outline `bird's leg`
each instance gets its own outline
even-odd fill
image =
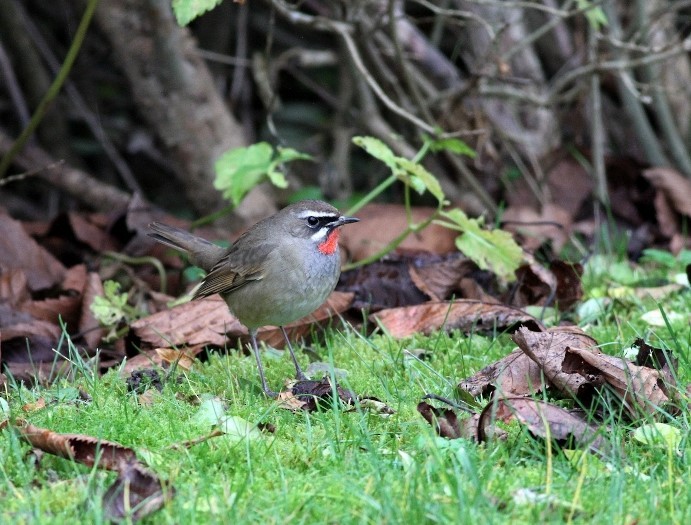
[[[258,369],[263,391],[267,397],[274,398],[278,397],[278,393],[275,392],[269,388],[265,376],[263,366],[261,360],[256,338],[256,329],[250,329],[249,332],[251,340],[252,347],[256,360]]]
[[[296,372],[296,380],[303,381],[308,379],[306,375],[303,372],[298,362],[293,350],[292,346],[285,329],[282,325],[280,328],[286,341]]]

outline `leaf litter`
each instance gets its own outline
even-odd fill
[[[632,422],[678,405],[676,378],[677,361],[668,353],[637,340],[635,346],[641,350],[635,362],[602,354],[595,340],[575,328],[546,328],[544,321],[521,310],[527,306],[553,307],[568,313],[583,297],[580,265],[556,259],[544,267],[525,254],[526,264],[517,270],[517,281],[510,285],[453,250],[457,234],[435,225],[410,239],[417,241],[381,261],[343,274],[339,287],[320,310],[288,327],[292,339],[310,335],[314,323],[353,322],[361,321],[363,308],[371,314],[369,319],[396,338],[440,330],[512,332],[518,347],[501,360],[458,383],[467,396],[489,399],[482,410],[473,409],[470,418],[453,407],[438,408],[421,401],[417,411],[446,438],[485,439],[505,435],[498,423],[515,420],[535,436],[568,446],[575,444],[597,453],[610,450],[614,445],[602,440],[603,429],[592,416],[588,419],[546,401],[534,401],[528,396],[548,396],[603,410],[599,401],[615,399]],[[170,366],[188,369],[205,356],[205,347],[222,348],[234,341],[246,342],[246,331],[228,312],[219,297],[167,307],[174,298],[158,292],[162,277],[169,278],[169,289],[185,292],[184,281],[173,272],[163,275],[151,265],[135,267],[103,257],[96,273],[92,260],[113,250],[127,256],[155,255],[171,269],[181,269],[180,261],[146,239],[144,228],[156,214],[146,210],[146,203],[134,201],[124,214],[102,215],[64,214],[51,223],[24,225],[0,214],[0,225],[11,234],[5,240],[11,246],[27,247],[23,254],[0,250],[6,257],[0,256],[0,363],[19,379],[47,381],[71,368],[55,350],[64,327],[57,322],[60,314],[67,322],[67,329],[81,355],[91,358],[99,348],[99,372],[118,364],[128,354],[127,373],[138,370],[143,374],[133,381],[154,392]],[[118,482],[108,491],[110,515],[140,517],[173,493],[126,452],[122,450],[120,459],[109,465],[119,472]],[[329,375],[321,379],[289,384],[279,398],[279,406],[292,410],[320,410],[338,403],[350,410],[360,407],[385,415],[393,412],[384,402],[332,384]],[[98,323],[90,307],[97,297],[104,297],[104,280],[124,277],[130,284],[121,292],[136,319],[121,324],[126,334],[107,344],[102,340],[110,328]],[[274,428],[269,422],[253,424],[225,414],[209,434],[183,444],[187,447],[219,435],[247,436]],[[660,195],[667,190],[666,209],[660,196],[659,219],[687,214],[686,204],[670,191],[677,179],[658,173],[650,176]],[[80,453],[83,443],[105,443],[108,451],[120,450],[118,445],[78,435],[48,438],[48,442],[67,441],[55,449],[84,458],[94,457]],[[561,209],[544,208],[543,217],[563,221],[569,230],[579,228],[574,218],[584,199],[580,193],[573,203],[559,203]],[[364,234],[354,239],[343,238],[343,248],[357,260],[382,248]],[[376,227],[377,233],[386,232],[392,217],[406,218],[402,207],[391,207],[372,211],[385,227]],[[259,336],[268,345],[279,347],[284,343],[278,328],[266,327]],[[550,226],[558,234],[542,236],[557,246],[564,240],[564,230]],[[674,242],[679,231],[669,221],[663,233]],[[124,495],[145,486],[149,487],[128,501]],[[429,216],[430,210],[413,210],[413,216]],[[628,213],[622,203],[614,202],[622,217]],[[90,265],[73,264],[75,254]],[[439,230],[451,235],[425,235]],[[187,226],[170,217],[165,221]]]

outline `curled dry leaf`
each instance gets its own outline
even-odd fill
[[[579,264],[555,260],[550,263],[549,270],[533,260],[529,265],[525,265],[516,270],[517,280],[517,287],[510,302],[514,306],[538,305],[555,306],[561,311],[567,311],[583,297],[581,278],[584,268]]]
[[[147,470],[139,463],[132,463],[125,466],[119,473],[118,477],[111,487],[106,491],[103,498],[104,513],[110,521],[119,521],[127,518],[133,522],[137,521],[159,510],[167,502],[173,498],[175,491],[172,486],[164,486],[157,476]]]
[[[397,254],[392,254],[383,259],[355,269],[346,271],[341,274],[337,289],[341,291],[350,292],[354,294],[353,308],[371,311],[376,311],[387,308],[416,304],[428,301],[432,297],[418,287],[411,275],[408,257]]]
[[[575,356],[581,359],[576,368],[565,360],[564,366],[578,371],[578,373],[592,376],[599,374],[624,403],[625,408],[633,419],[637,419],[643,414],[651,415],[656,413],[661,406],[669,402],[669,398],[665,394],[659,372],[650,368],[638,366],[622,358],[601,354],[596,354],[586,349],[578,348],[568,348],[566,357]]]
[[[502,398],[491,401],[484,409],[480,415],[478,425],[478,440],[481,442],[495,436],[499,428],[495,425],[499,421],[506,423],[516,420],[523,425],[534,435],[544,439],[549,438],[554,440],[561,446],[566,448],[587,447],[589,451],[603,455],[607,455],[611,448],[609,442],[602,437],[602,430],[588,423],[579,417],[559,407],[548,403],[527,398]]]
[[[298,411],[302,410],[310,412],[320,409],[327,409],[332,407],[334,388],[328,376],[324,376],[321,380],[310,380],[296,381],[288,385],[288,390],[280,393],[278,399],[280,407],[286,409],[294,411]],[[335,390],[340,402],[351,406],[357,398],[356,394],[341,387],[336,385]]]
[[[417,406],[417,410],[421,415],[435,430],[438,435],[450,439],[454,439],[463,438],[467,439],[478,440],[477,432],[478,428],[479,414],[473,414],[459,419],[459,412],[451,408],[437,408],[422,400]]]
[[[520,349],[516,349],[500,360],[487,366],[473,375],[463,380],[458,384],[457,388],[467,392],[474,397],[505,396],[520,396],[538,393],[542,391],[544,387],[540,367]]]
[[[600,352],[596,347],[597,343],[594,339],[575,327],[571,327],[568,331],[563,329],[549,330],[538,333],[522,328],[513,334],[512,338],[525,354],[536,363],[543,372],[550,385],[563,395],[570,397],[581,399],[587,394],[592,393],[593,379],[587,375],[565,371],[562,367],[568,348],[584,348],[599,354]]]
[[[147,470],[137,457],[133,449],[119,444],[80,434],[60,434],[44,428],[37,427],[23,420],[17,420],[16,427],[21,437],[31,444],[34,448],[89,466],[118,472],[118,477],[114,484],[107,490],[104,499],[106,511],[112,519],[119,519],[128,516],[136,520],[159,509],[168,500],[173,497],[174,491],[172,487],[164,488],[158,477]]]
[[[419,333],[428,334],[439,329],[451,330],[458,329],[465,331],[476,331],[511,330],[522,325],[529,326],[536,330],[543,330],[542,325],[537,319],[518,309],[498,304],[472,300],[458,300],[450,302],[429,302],[420,305],[383,310],[370,316],[371,320],[378,323],[391,335],[396,338],[403,338]]]
[[[636,360],[636,365],[651,368],[659,371],[663,380],[662,388],[665,394],[670,398],[674,397],[676,393],[678,369],[678,359],[673,355],[671,351],[653,347],[649,345],[642,339],[638,338],[634,343],[633,347],[638,347],[639,351]]]

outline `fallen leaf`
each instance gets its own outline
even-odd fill
[[[500,421],[506,423],[515,420],[524,426],[535,436],[545,439],[551,439],[564,448],[586,447],[592,452],[606,456],[611,448],[609,442],[602,437],[603,430],[588,423],[564,409],[548,403],[527,398],[497,398],[488,403],[480,415],[478,426],[478,440],[482,442],[493,436],[497,430],[496,423]]]
[[[598,342],[579,329],[574,328],[569,331],[561,330],[549,330],[542,332],[533,332],[521,327],[512,337],[521,350],[535,362],[544,373],[549,385],[553,387],[563,395],[586,402],[585,397],[589,399],[593,392],[593,388],[602,384],[590,375],[576,372],[572,370],[566,371],[563,366],[567,350],[571,348],[583,348],[595,353],[601,353],[596,347]]]
[[[194,353],[187,350],[177,350],[173,348],[158,348],[154,350],[161,358],[163,362],[180,367],[185,370],[189,371],[195,363],[198,363]]]
[[[633,433],[633,438],[637,441],[644,444],[652,446],[662,446],[667,449],[676,450],[681,442],[682,436],[680,429],[664,423],[647,424],[637,428]]]
[[[382,204],[377,203],[364,206],[357,214],[361,222],[357,228],[345,228],[341,234],[340,246],[349,256],[350,260],[357,261],[365,259],[379,252],[394,239],[404,232],[407,226],[407,213],[405,206],[394,204]],[[440,254],[456,251],[455,244],[456,235],[453,231],[431,223],[427,228],[420,232],[408,235],[398,248],[403,250],[418,251],[425,251]],[[412,207],[411,212],[412,220],[418,224],[422,222],[435,212],[436,208]]]
[[[175,491],[172,486],[164,486],[156,475],[146,470],[140,463],[130,463],[120,470],[117,478],[111,487],[103,494],[103,508],[105,517],[110,521],[121,521],[126,519],[131,522],[135,522],[155,512],[174,497]]]
[[[633,419],[638,419],[643,414],[651,415],[656,413],[661,406],[669,402],[669,398],[665,395],[659,371],[638,366],[624,359],[604,354],[597,354],[587,349],[577,348],[567,348],[567,356],[575,355],[591,368],[590,374],[599,373],[607,383],[624,403],[625,408]]]
[[[450,439],[454,439],[463,438],[467,439],[478,440],[477,434],[479,415],[475,414],[459,419],[458,412],[450,408],[436,408],[424,401],[417,404],[417,410],[421,415],[435,430],[438,435]]]
[[[132,333],[144,343],[154,347],[166,347],[208,345],[224,347],[228,340],[232,341],[239,338],[246,342],[249,338],[247,330],[230,312],[225,302],[219,295],[185,303],[143,318],[131,323]],[[337,292],[333,292],[324,304],[313,313],[284,327],[292,339],[307,334],[314,323],[325,321],[346,310],[352,301],[352,294]],[[261,327],[258,332],[258,340],[275,347],[282,347],[285,343],[282,333],[278,327]]]
[[[278,398],[278,407],[293,411],[306,411],[311,412],[320,409],[330,409],[333,405],[333,400],[334,388],[329,377],[325,376],[320,380],[305,380],[292,382],[285,391],[280,392]],[[352,405],[357,397],[354,393],[336,385],[335,389],[339,402],[348,405]]]
[[[639,366],[651,368],[660,371],[663,382],[662,388],[667,396],[671,398],[676,396],[676,391],[679,360],[673,355],[671,351],[653,347],[648,345],[643,339],[639,338],[634,341],[633,346],[638,348],[635,364]]]
[[[464,331],[501,331],[514,329],[522,325],[529,326],[537,330],[543,329],[542,324],[535,318],[518,309],[498,304],[472,300],[459,300],[450,302],[430,302],[419,305],[383,310],[374,314],[370,315],[370,319],[377,323],[393,337],[398,338],[408,337],[418,333],[427,334],[440,329],[450,330],[457,329]]]
[[[13,219],[4,213],[0,213],[0,250],[0,266],[7,268],[13,268],[22,269],[26,275],[28,288],[32,291],[36,291],[50,288],[61,281],[66,271],[65,267],[52,255],[27,234],[20,222]]]
[[[540,393],[544,388],[543,380],[540,367],[520,349],[516,349],[500,360],[487,366],[470,377],[463,380],[458,384],[457,388],[465,391],[474,397],[507,396],[519,396]]]

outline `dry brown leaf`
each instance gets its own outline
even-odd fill
[[[544,387],[540,367],[520,349],[516,349],[500,360],[487,366],[470,377],[465,379],[458,384],[457,388],[465,391],[474,397],[487,396],[520,396],[533,394],[541,392]]]
[[[404,206],[395,204],[368,204],[357,213],[360,223],[357,228],[347,228],[342,231],[340,245],[351,260],[359,261],[377,253],[387,246],[391,241],[404,232],[407,226],[407,213]],[[409,235],[398,248],[403,250],[418,251],[425,251],[440,254],[456,251],[455,242],[456,232],[435,224],[431,224],[421,232]],[[436,208],[413,207],[411,212],[414,223],[421,223],[434,212]]]
[[[171,348],[158,348],[154,350],[161,358],[163,362],[170,364],[176,363],[175,364],[185,370],[190,370],[195,363],[198,363],[194,353],[187,350],[179,350]]]
[[[121,521],[125,520],[135,522],[159,510],[162,506],[173,498],[175,491],[172,486],[164,486],[156,475],[145,469],[139,462],[128,464],[119,471],[119,475],[113,484],[105,493],[103,499],[104,514],[109,521]]]
[[[538,305],[555,306],[561,311],[566,311],[582,298],[583,292],[581,281],[581,276],[583,272],[583,266],[577,263],[573,264],[556,260],[551,262],[549,268],[546,268],[534,260],[531,260],[530,264],[519,267],[516,272],[517,278],[517,289],[511,293],[510,305],[520,307],[531,305]]]
[[[604,354],[596,354],[587,349],[579,348],[567,348],[567,355],[574,355],[580,358],[588,365],[601,374],[607,383],[624,402],[626,408],[633,419],[637,419],[643,414],[655,414],[661,406],[669,401],[663,390],[659,371],[638,366],[624,359]]]
[[[210,297],[182,304],[138,320],[131,324],[132,331],[142,342],[154,347],[164,347],[210,345],[223,347],[228,339],[232,340],[239,338],[248,340],[248,330],[231,314],[225,302],[217,294]],[[299,337],[308,333],[313,323],[325,321],[346,310],[352,301],[352,294],[337,292],[333,292],[324,304],[313,313],[285,327],[291,337]],[[285,344],[281,331],[276,327],[261,327],[258,332],[258,340],[263,341],[272,346],[280,347]]]
[[[691,180],[672,168],[655,167],[644,171],[643,176],[650,181],[653,186],[666,197],[676,212],[691,218]]]
[[[22,406],[22,410],[26,412],[31,412],[45,408],[46,404],[45,398],[41,397],[37,401],[33,403],[29,403]]]
[[[482,411],[478,424],[478,440],[481,442],[495,436],[497,431],[496,422],[501,421],[505,423],[515,419],[527,428],[534,435],[545,439],[549,438],[555,440],[558,444],[571,448],[575,446],[586,447],[592,452],[606,455],[611,448],[609,442],[604,439],[601,434],[601,429],[589,424],[582,419],[564,409],[548,403],[527,398],[504,398],[491,401]]]
[[[421,415],[435,430],[439,436],[451,439],[465,438],[477,441],[478,437],[477,433],[478,429],[479,414],[473,414],[459,419],[458,411],[448,408],[436,408],[424,401],[417,404],[417,410]]]
[[[50,288],[61,281],[66,271],[64,266],[52,255],[27,234],[20,222],[13,219],[4,213],[0,213],[0,250],[0,266],[7,268],[15,268],[22,269],[26,276],[29,289],[35,291]]]
[[[404,338],[418,333],[427,334],[442,328],[446,330],[459,329],[465,331],[475,330],[479,331],[488,330],[507,330],[519,325],[531,326],[536,330],[543,329],[542,324],[535,318],[518,309],[499,304],[470,300],[459,300],[451,302],[430,302],[419,305],[383,310],[369,316],[371,320],[378,323],[392,336],[396,338]]]
[[[601,353],[596,347],[597,343],[593,338],[582,332],[569,332],[554,330],[549,330],[538,333],[522,328],[511,336],[514,341],[543,371],[550,384],[564,395],[575,398],[580,399],[586,394],[591,392],[590,387],[596,386],[592,376],[578,373],[564,371],[562,366],[568,349],[573,348],[581,348],[594,353]]]
[[[61,434],[45,428],[37,427],[23,420],[17,420],[16,427],[22,437],[34,447],[49,453],[81,463],[91,467],[95,465],[104,469],[118,471],[133,462],[137,462],[136,453],[132,449],[116,443],[103,440],[86,435],[76,434]]]
[[[131,328],[133,332],[142,342],[154,347],[161,347],[189,345],[208,344],[222,347],[226,342],[225,332],[233,332],[246,333],[246,329],[230,313],[226,304],[220,296],[216,295],[211,297],[185,303],[143,318],[131,323]]]
[[[440,301],[450,298],[452,292],[459,290],[462,279],[468,277],[474,272],[480,271],[476,264],[459,252],[454,252],[446,255],[425,256],[424,258],[418,255],[413,257],[408,267],[411,279],[418,289],[435,301]]]
[[[671,351],[653,347],[647,344],[644,340],[639,338],[634,342],[633,346],[640,348],[636,360],[636,365],[651,368],[660,371],[663,382],[662,386],[663,390],[668,397],[672,398],[676,396],[678,365],[679,360],[673,355]]]
[[[21,310],[30,314],[36,319],[43,320],[58,325],[61,318],[67,324],[69,330],[76,330],[82,301],[82,294],[86,281],[86,265],[80,264],[67,269],[60,285],[60,296],[38,300],[31,300],[26,302],[21,306]]]
[[[351,270],[342,273],[338,285],[339,291],[354,293],[353,308],[366,310],[372,312],[387,308],[421,303],[429,300],[429,296],[416,285],[410,271],[409,263],[410,257],[399,254],[392,254],[382,260]]]

